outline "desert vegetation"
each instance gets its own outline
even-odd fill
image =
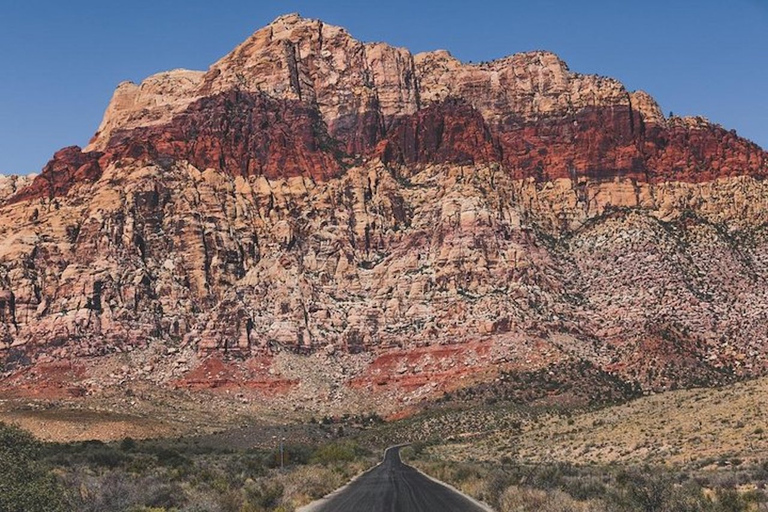
[[[500,512],[588,512],[730,512],[768,510],[768,495],[764,492],[768,480],[768,461],[761,464],[725,470],[692,471],[660,466],[614,465],[597,465],[581,466],[569,463],[529,464],[508,460],[499,463],[453,462],[435,458],[425,443],[418,443],[403,453],[404,459],[425,472],[488,504]]]
[[[42,444],[17,427],[0,424],[0,510],[11,512],[81,511],[86,512],[120,511],[133,512],[237,512],[290,511],[321,497],[344,484],[355,475],[374,464],[378,457],[352,440],[335,439],[320,445],[292,444],[289,439],[285,444],[282,469],[278,449],[234,449],[188,439],[137,441],[128,438],[116,443],[93,441],[62,444]]]
[[[323,417],[283,426],[241,426],[213,434],[149,440],[90,441],[44,443],[17,427],[0,423],[0,511],[60,511],[197,512],[292,511],[344,485],[354,476],[377,463],[386,446],[410,441],[412,445],[404,451],[405,461],[500,511],[568,511],[627,512],[704,511],[711,512],[768,510],[768,447],[764,430],[768,427],[762,405],[768,397],[768,381],[760,379],[717,389],[679,390],[606,406],[527,405],[506,401],[441,400],[416,416],[389,422],[376,415]],[[286,436],[282,469],[275,433]]]
[[[212,442],[213,437],[137,441],[127,438],[119,442],[42,443],[15,426],[0,424],[0,486],[0,510],[29,512],[42,511],[212,512],[291,511],[327,494],[377,462],[381,452],[370,441],[377,436],[389,437],[402,424],[404,433],[416,423],[414,419],[377,426],[368,431],[311,445],[286,442],[282,469],[278,448],[234,448]],[[496,461],[471,459],[459,462],[445,457],[445,445],[435,439],[416,442],[403,451],[404,460],[431,475],[492,506],[496,511],[547,511],[648,512],[685,511],[728,512],[768,510],[768,460],[751,464],[735,459],[703,460],[684,466],[623,463],[600,464],[579,464],[571,462],[533,463],[504,456]],[[338,425],[329,426],[338,435]]]

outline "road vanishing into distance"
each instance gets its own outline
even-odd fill
[[[346,486],[325,498],[302,509],[303,512],[491,512],[489,509],[448,487],[428,477],[402,462],[400,456],[400,447],[391,447],[385,453],[384,460],[376,467],[363,474]]]

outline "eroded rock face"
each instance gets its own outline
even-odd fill
[[[480,113],[470,106],[457,100],[448,100],[425,108],[415,114],[399,118],[392,125],[386,139],[378,149],[379,156],[384,164],[395,164],[414,166],[436,163],[476,164],[501,161],[501,154],[499,147]]]
[[[24,188],[34,179],[35,175],[26,175],[22,176],[10,175],[4,175],[0,174],[0,201],[4,201],[15,194],[19,191]]]
[[[160,384],[200,389],[209,377],[212,386],[238,386],[289,395],[292,402],[380,399],[392,409],[453,389],[493,381],[503,369],[506,375],[547,375],[547,368],[589,368],[591,377],[623,391],[716,383],[766,372],[768,246],[765,235],[768,163],[763,149],[703,119],[665,118],[647,93],[627,91],[615,80],[573,73],[554,54],[541,52],[517,55],[488,64],[464,65],[443,51],[412,56],[407,50],[358,42],[343,29],[289,15],[264,28],[205,73],[179,71],[154,76],[142,85],[121,84],[90,147],[62,149],[33,181],[0,181],[0,348],[9,385],[18,386],[20,366],[98,355],[92,368],[116,354],[147,354],[160,344],[176,355],[154,361],[142,375]],[[97,373],[83,376],[87,390],[121,382]]]
[[[403,136],[393,132],[414,117],[424,117],[430,106],[445,112],[445,104],[463,103],[477,111],[501,151],[493,155],[519,178],[534,176],[542,180],[587,176],[608,179],[618,175],[649,181],[709,181],[721,176],[765,175],[766,153],[755,145],[700,118],[665,118],[654,100],[643,91],[629,92],[615,79],[572,73],[564,62],[550,52],[529,52],[482,64],[463,64],[442,50],[413,56],[407,51],[380,43],[360,43],[342,28],[288,14],[259,31],[202,75],[179,71],[152,76],[141,86],[121,84],[90,149],[104,149],[115,131],[167,123],[197,99],[225,91],[238,90],[265,93],[275,99],[298,100],[316,110],[346,155],[369,155],[384,138]],[[433,126],[421,127],[435,138],[442,125],[433,117]]]
[[[71,146],[58,151],[42,171],[39,176],[35,177],[29,185],[15,191],[16,193],[9,196],[6,201],[10,203],[36,199],[52,199],[56,197],[66,195],[72,187],[82,183],[94,182],[101,177],[102,171],[99,159],[103,154],[96,152],[84,153],[78,146]]]
[[[102,150],[116,130],[156,124],[163,124],[198,98],[196,91],[202,79],[203,72],[184,70],[175,70],[170,72],[156,74],[144,80],[140,85],[127,81],[120,84],[113,95],[102,122],[86,151]]]
[[[119,162],[129,158],[148,162],[168,163],[184,160],[201,170],[214,169],[240,176],[264,176],[271,179],[305,176],[318,180],[324,180],[339,173],[342,168],[338,143],[328,135],[325,126],[316,111],[299,102],[290,100],[274,100],[263,94],[242,92],[234,90],[198,100],[167,124],[115,132],[107,147],[111,162]]]

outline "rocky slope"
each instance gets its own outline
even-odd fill
[[[177,70],[119,86],[89,147],[62,149],[30,184],[22,178],[0,182],[0,355],[4,362],[2,387],[14,394],[84,394],[139,378],[175,387],[237,389],[311,407],[342,400],[349,407],[393,409],[454,389],[489,385],[521,389],[546,380],[551,368],[588,368],[588,387],[610,394],[716,383],[766,373],[768,241],[766,234],[768,154],[756,145],[701,118],[665,118],[651,97],[607,78],[573,73],[554,54],[537,51],[477,65],[462,64],[444,51],[415,55],[382,43],[360,43],[341,28],[291,15],[275,20],[205,72]],[[546,387],[532,400],[558,393],[564,384]],[[576,387],[581,370],[563,372]]]

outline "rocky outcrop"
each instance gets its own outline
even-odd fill
[[[9,203],[39,199],[50,199],[67,194],[72,186],[96,181],[107,166],[128,161],[164,166],[180,161],[186,161],[202,170],[213,169],[239,176],[262,176],[272,179],[297,176],[306,176],[316,180],[324,180],[339,173],[344,167],[337,141],[330,138],[316,111],[297,101],[273,99],[263,94],[249,93],[234,90],[197,100],[167,123],[114,131],[103,152],[83,151],[77,146],[60,150],[30,185],[7,198]]]
[[[187,161],[199,169],[214,169],[240,176],[264,176],[271,179],[305,176],[318,180],[324,180],[337,174],[343,167],[337,142],[329,137],[322,121],[316,111],[299,102],[290,100],[275,100],[263,94],[249,93],[234,90],[198,100],[167,124],[115,132],[107,147],[110,160],[116,162],[131,158],[149,163]]]
[[[381,43],[361,43],[342,28],[288,14],[259,31],[202,75],[181,71],[153,76],[140,86],[124,84],[119,87],[90,149],[105,149],[115,131],[166,124],[198,98],[234,90],[263,93],[273,98],[300,102],[316,110],[340,148],[346,155],[370,155],[384,139],[402,139],[406,124],[435,112],[446,112],[445,104],[463,103],[478,113],[499,151],[480,150],[502,163],[519,178],[532,177],[542,180],[583,176],[605,179],[621,176],[647,181],[709,181],[723,176],[766,175],[766,155],[758,146],[700,118],[665,118],[654,100],[643,91],[629,92],[617,80],[571,72],[563,61],[549,52],[529,52],[482,64],[463,64],[444,50],[416,55]]]
[[[18,190],[5,201],[12,203],[37,199],[51,199],[58,196],[66,195],[72,187],[80,183],[93,183],[101,177],[102,171],[99,159],[103,154],[95,152],[84,153],[77,145],[59,150],[38,176],[27,186]]]
[[[0,202],[3,202],[11,196],[15,195],[20,190],[26,187],[34,179],[35,175],[25,175],[21,176],[9,175],[4,175],[0,174]]]
[[[409,166],[416,166],[436,163],[477,164],[501,161],[501,154],[496,143],[482,116],[473,108],[457,100],[448,100],[430,106],[412,115],[396,119],[389,131],[386,139],[378,150],[378,155],[385,164],[397,164]]]
[[[184,70],[175,70],[150,76],[140,84],[127,81],[120,84],[117,88],[104,115],[103,120],[86,151],[91,151],[103,149],[116,130],[167,123],[177,113],[183,110],[198,97],[195,91],[202,80],[203,72]]]
[[[173,387],[243,387],[257,393],[285,394],[311,408],[323,401],[381,401],[393,410],[453,389],[493,382],[502,370],[510,383],[527,381],[509,375],[536,376],[537,383],[555,369],[571,382],[581,369],[618,393],[717,383],[766,372],[768,330],[761,319],[768,308],[768,241],[765,237],[768,159],[760,147],[700,118],[665,118],[648,94],[628,91],[616,80],[574,73],[552,53],[534,52],[476,65],[463,64],[442,51],[412,56],[407,50],[356,41],[343,29],[289,15],[259,31],[205,73],[177,71],[119,87],[89,148],[62,149],[34,180],[0,181],[0,352],[7,383],[19,382],[21,367],[86,357],[96,358],[79,375],[78,394],[139,377]],[[98,363],[119,357],[149,371],[102,372]],[[543,396],[506,389],[504,396]]]

